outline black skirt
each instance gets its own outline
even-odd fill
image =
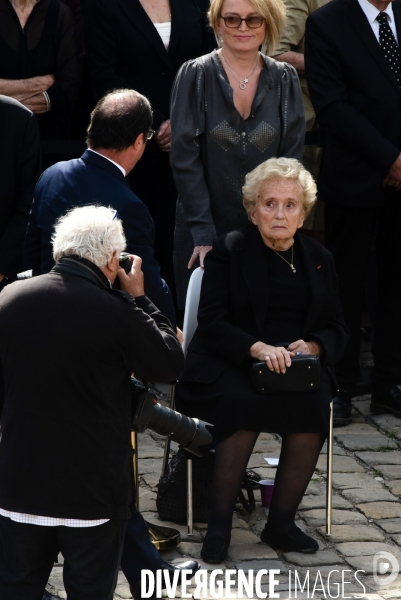
[[[330,403],[332,398],[331,379],[326,369],[322,368],[321,383],[318,392],[284,395],[260,395],[252,387],[248,371],[231,365],[213,383],[179,382],[176,389],[176,406],[178,411],[192,417],[197,417],[215,425],[212,432],[214,445],[239,430],[285,434],[286,433],[329,433]]]

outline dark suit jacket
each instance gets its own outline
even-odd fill
[[[34,114],[14,99],[0,95],[0,246],[0,272],[10,278],[15,277],[17,273],[23,270],[22,251],[29,213],[32,203],[34,188],[40,174],[40,143],[38,126]]]
[[[188,350],[184,380],[189,381],[212,382],[231,364],[242,366],[251,346],[261,339],[268,308],[269,279],[262,238],[256,226],[251,225],[215,239],[212,251],[207,254],[198,315],[198,326]],[[305,341],[318,340],[323,348],[322,362],[327,365],[332,365],[338,360],[344,350],[347,337],[337,290],[337,282],[332,255],[320,244],[297,233],[296,239],[304,268],[311,287],[312,299],[304,326],[303,337]]]
[[[336,204],[354,206],[370,206],[380,204],[383,200],[382,180],[400,153],[401,143],[401,92],[389,65],[368,21],[357,0],[333,0],[309,16],[306,25],[306,43],[305,52],[306,74],[312,102],[322,129],[326,134],[319,186],[319,197]],[[401,42],[401,0],[396,0],[392,3],[399,41]]]
[[[53,265],[51,238],[56,220],[72,208],[90,204],[97,204],[109,206],[116,210],[123,223],[124,231],[127,241],[127,251],[140,256],[143,261],[142,268],[145,278],[145,289],[147,294],[163,314],[168,317],[174,326],[176,324],[174,308],[170,290],[160,275],[160,268],[154,257],[154,225],[148,209],[131,190],[121,171],[106,158],[87,150],[81,158],[55,164],[44,172],[37,185],[25,243],[25,256],[26,268],[33,268],[34,274],[47,273]]]
[[[158,128],[163,120],[169,119],[169,106],[171,89],[176,73],[184,62],[212,51],[216,44],[213,32],[206,25],[206,12],[210,4],[210,0],[171,0],[172,30],[168,53],[152,22],[138,0],[85,0],[84,7],[87,53],[92,81],[98,98],[102,97],[106,92],[116,88],[132,88],[149,98],[154,110],[154,129]]]

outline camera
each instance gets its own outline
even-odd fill
[[[131,270],[132,266],[132,262],[130,256],[131,256],[129,253],[125,252],[121,252],[119,258],[119,262],[120,268],[121,266],[128,275]]]
[[[170,436],[172,440],[180,444],[182,448],[200,457],[204,457],[204,451],[200,450],[200,447],[212,442],[212,434],[206,429],[212,425],[196,418],[191,418],[158,403],[142,382],[132,376],[132,429],[137,432],[141,433],[148,428],[163,436]]]

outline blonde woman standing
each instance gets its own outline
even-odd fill
[[[171,110],[173,171],[179,195],[175,240],[175,269],[178,298],[183,302],[191,268],[196,265],[199,257],[201,267],[214,237],[246,224],[247,218],[242,203],[241,189],[245,178],[245,174],[267,159],[278,156],[302,158],[304,137],[304,112],[299,82],[295,69],[287,64],[279,63],[260,52],[260,48],[267,52],[275,47],[285,22],[285,9],[282,0],[212,0],[209,13],[209,21],[221,46],[218,50],[184,64],[178,74],[173,88]]]

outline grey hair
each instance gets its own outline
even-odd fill
[[[280,157],[282,158],[272,158],[262,163],[252,171],[245,176],[245,183],[242,189],[243,193],[243,203],[249,218],[251,212],[255,209],[258,199],[259,190],[262,184],[268,181],[291,180],[299,184],[302,191],[303,197],[302,203],[305,216],[309,214],[316,201],[317,187],[312,175],[303,166],[298,160],[291,158]]]
[[[125,249],[126,241],[121,220],[116,217],[116,210],[103,206],[91,205],[72,209],[57,220],[55,227],[55,231],[52,237],[53,251],[53,257],[56,262],[64,256],[75,255],[87,259],[100,268],[104,268],[114,252],[118,255]]]

